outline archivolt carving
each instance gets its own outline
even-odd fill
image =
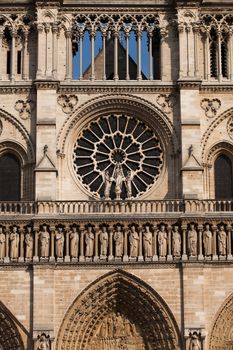
[[[208,152],[206,156],[205,163],[206,164],[212,165],[213,163],[213,159],[216,158],[219,153],[223,153],[224,152],[229,154],[229,153],[233,155],[233,143],[232,143],[225,141],[221,141],[223,142],[219,142],[213,145],[211,149]]]
[[[28,132],[24,126],[15,118],[4,110],[0,109],[0,118],[2,118],[6,120],[15,126],[18,131],[19,131],[26,142],[28,148],[27,150],[28,154],[29,162],[33,162],[35,157],[34,156],[34,152],[33,147],[30,136]]]
[[[165,145],[170,144],[174,153],[178,147],[178,139],[176,135],[171,122],[168,117],[155,106],[149,102],[141,98],[130,95],[107,95],[95,98],[85,103],[76,109],[70,116],[63,125],[57,139],[57,149],[59,149],[61,153],[65,153],[65,147],[68,135],[74,128],[77,123],[85,116],[85,120],[89,117],[95,117],[99,116],[103,113],[122,112],[134,116],[134,111],[137,116],[145,116],[146,120],[152,124],[156,122],[157,133],[160,135]]]
[[[231,108],[229,109],[214,119],[205,132],[202,138],[202,142],[201,140],[202,146],[202,158],[203,160],[206,150],[206,146],[209,139],[215,128],[224,120],[228,118],[232,117],[233,113],[233,108]]]
[[[212,350],[227,350],[232,348],[233,342],[233,295],[232,293],[220,308],[214,321],[211,332],[209,340],[209,349]]]
[[[112,350],[121,349],[150,350],[154,349],[173,350],[179,349],[180,343],[178,333],[178,329],[169,309],[161,298],[152,289],[139,279],[123,271],[115,271],[104,276],[95,282],[80,295],[74,302],[66,314],[59,332],[56,347],[57,350],[90,350],[94,348],[99,349],[107,349]]]
[[[24,346],[21,337],[17,328],[11,317],[11,316],[5,307],[0,303],[0,349],[23,350]]]

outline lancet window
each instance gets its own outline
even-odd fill
[[[0,157],[0,181],[1,185],[0,190],[0,200],[3,201],[19,201],[21,196],[20,192],[21,182],[21,168],[20,163],[17,157],[14,155],[10,153],[6,153]]]
[[[151,80],[160,79],[160,33],[158,16],[153,14],[147,15],[116,15],[92,15],[77,15],[75,19],[75,25],[74,30],[75,34],[75,38],[73,42],[73,53],[74,57],[73,64],[73,78],[81,80]]]
[[[230,158],[224,154],[221,154],[216,160],[214,165],[215,175],[215,198],[220,200],[224,199],[224,200],[228,199],[232,200],[233,194],[232,172],[232,162]]]
[[[232,33],[233,17],[230,15],[204,15],[202,18],[203,29],[204,33],[204,42],[205,48],[204,52],[205,72],[205,79],[208,80],[213,79],[217,79],[220,81],[223,79],[230,79],[232,75],[233,71],[232,60]]]

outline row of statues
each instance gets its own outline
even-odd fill
[[[37,233],[33,232],[32,227],[28,226],[22,231],[17,226],[13,226],[7,236],[6,230],[0,227],[0,261],[9,256],[12,260],[16,259],[20,256],[27,259],[32,259],[36,254],[43,258],[49,258],[52,254],[58,258],[63,259],[65,255],[75,259],[82,257],[89,259],[96,257],[106,260],[109,255],[120,259],[124,256],[128,256],[131,258],[137,258],[140,256],[144,258],[150,258],[157,256],[164,259],[168,254],[179,259],[186,249],[186,254],[191,257],[196,257],[200,252],[200,246],[205,257],[211,257],[214,252],[214,244],[216,244],[216,253],[220,256],[226,256],[228,243],[227,233],[224,226],[221,224],[215,232],[215,238],[209,224],[205,225],[201,233],[201,245],[200,242],[200,236],[194,224],[190,224],[188,229],[185,234],[185,245],[182,239],[183,236],[179,226],[175,225],[169,229],[163,223],[157,228],[150,224],[146,224],[140,228],[133,224],[125,228],[120,223],[110,229],[108,225],[104,224],[95,229],[92,225],[87,225],[82,231],[75,225],[66,230],[61,226],[56,227],[55,231],[51,231],[48,226],[44,224]]]
[[[134,176],[132,171],[128,170],[126,177],[123,172],[122,166],[119,164],[117,164],[111,177],[110,174],[108,170],[104,171],[102,175],[103,180],[104,184],[104,199],[106,200],[110,200],[110,193],[113,188],[112,187],[113,182],[115,182],[115,199],[120,201],[123,188],[123,184],[125,184],[126,194],[126,198],[131,200],[132,196],[132,181]]]

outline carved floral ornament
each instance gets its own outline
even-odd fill
[[[72,112],[78,101],[78,97],[75,95],[60,95],[57,100],[58,103],[61,107],[64,113],[68,114]]]
[[[221,102],[220,100],[216,98],[213,99],[203,98],[200,104],[201,108],[205,111],[205,116],[208,118],[212,118],[216,116],[218,111],[219,110],[221,106]]]
[[[18,100],[15,104],[15,110],[19,112],[19,115],[21,119],[26,120],[30,118],[31,117],[31,113],[34,107],[34,102],[32,100],[28,99],[24,100]]]
[[[168,114],[172,112],[172,109],[174,105],[175,101],[174,96],[171,94],[161,94],[157,96],[156,101],[161,108],[164,113]]]

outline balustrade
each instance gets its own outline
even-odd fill
[[[137,223],[88,223],[84,224],[74,223],[70,225],[62,223],[55,226],[45,224],[35,227],[19,225],[0,225],[0,263],[21,262],[80,262],[125,262],[149,262],[208,261],[227,260],[232,261],[232,224],[216,224],[207,223],[203,224],[189,223],[182,226],[176,223],[148,222],[141,225]]]

